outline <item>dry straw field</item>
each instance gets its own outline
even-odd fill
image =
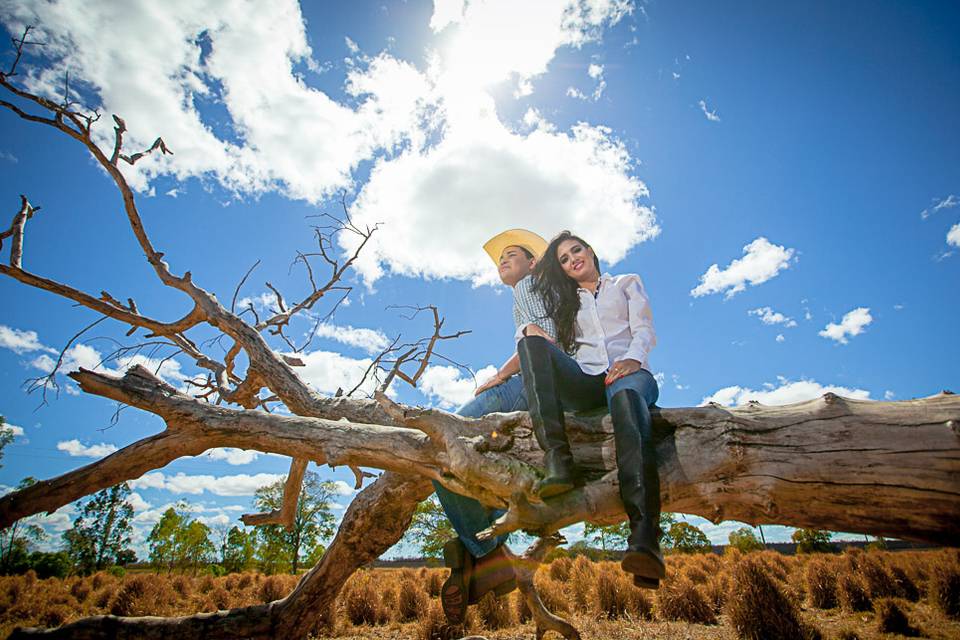
[[[637,590],[616,563],[564,558],[542,566],[536,579],[546,607],[573,620],[586,638],[619,640],[629,638],[790,640],[919,637],[960,639],[960,550],[916,552],[848,551],[838,555],[783,556],[773,552],[668,557],[668,576],[659,592]],[[0,638],[19,626],[56,626],[83,616],[102,614],[167,616],[242,606],[281,598],[294,587],[297,577],[284,575],[234,574],[223,577],[141,574],[119,578],[101,572],[91,577],[39,580],[33,574],[0,578]],[[470,635],[503,638],[534,637],[529,613],[517,591],[499,600],[489,597],[471,609],[465,629],[451,629],[444,625],[437,595],[446,573],[445,569],[364,570],[353,575],[340,596],[335,627],[321,637],[440,639]]]

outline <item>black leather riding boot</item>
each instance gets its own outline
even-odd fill
[[[563,411],[556,391],[553,366],[546,350],[548,343],[543,337],[531,336],[522,339],[518,345],[523,379],[527,395],[531,420],[538,443],[545,453],[544,458],[546,477],[541,482],[538,490],[540,497],[545,498],[569,491],[579,484],[579,474],[573,459],[565,432]]]
[[[615,432],[615,441],[620,495],[630,522],[631,532],[628,541],[628,549],[622,562],[622,568],[628,572],[649,580],[665,578],[665,568],[659,545],[660,493],[656,454],[652,433],[652,422],[646,402],[633,389],[626,389],[616,393],[610,401],[610,410]]]

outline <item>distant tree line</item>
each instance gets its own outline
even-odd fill
[[[197,573],[203,571],[218,575],[255,569],[267,573],[293,573],[316,562],[326,550],[322,542],[333,534],[335,521],[332,511],[335,483],[321,480],[315,472],[308,472],[305,476],[292,529],[288,530],[280,525],[264,525],[251,528],[218,524],[213,527],[192,516],[189,503],[180,502],[163,513],[146,538],[149,565],[157,572]],[[130,503],[131,491],[126,482],[93,494],[79,505],[79,515],[62,535],[60,549],[53,551],[42,551],[38,548],[49,540],[42,526],[32,522],[19,521],[0,531],[0,575],[23,573],[32,569],[40,578],[88,574],[104,570],[122,574],[126,566],[139,560],[132,547],[134,511]],[[256,490],[255,506],[262,511],[270,511],[282,506],[283,480]],[[4,448],[11,440],[0,416],[0,460]],[[29,476],[20,482],[17,490],[37,482]]]
[[[456,534],[434,496],[418,505],[411,524],[404,538],[405,542],[418,549],[421,555],[429,560],[439,560],[444,544]],[[566,547],[556,547],[547,558],[584,555],[595,561],[616,558],[618,552],[626,548],[630,531],[626,521],[608,525],[584,524],[583,538]],[[711,552],[714,546],[699,527],[678,519],[675,514],[662,513],[660,521],[661,545],[666,553],[690,554]],[[832,532],[813,529],[798,529],[791,535],[798,553],[835,552],[839,550],[835,544],[831,543]],[[752,527],[742,527],[728,534],[728,548],[744,552],[761,551],[766,548],[761,527],[759,539]],[[885,548],[884,538],[877,538],[868,544],[868,548]],[[519,534],[513,533],[510,540]]]

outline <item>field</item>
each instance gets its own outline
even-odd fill
[[[540,568],[536,579],[544,603],[551,610],[572,620],[587,639],[655,638],[700,640],[748,638],[752,640],[835,638],[847,640],[911,636],[960,640],[960,551],[898,552],[849,550],[839,555],[783,556],[773,552],[667,557],[668,577],[658,592],[635,589],[616,563],[562,558]],[[40,580],[31,575],[0,577],[0,638],[19,626],[56,626],[87,615],[177,615],[242,606],[281,598],[296,585],[296,576],[243,573],[223,577],[139,574],[119,578],[104,573],[82,578]],[[321,637],[443,639],[453,631],[444,626],[437,596],[446,569],[367,569],[354,574],[340,595],[335,626]],[[533,637],[534,629],[517,591],[498,601],[490,597],[471,609],[464,633],[496,638]]]

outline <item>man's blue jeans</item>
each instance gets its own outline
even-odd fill
[[[489,527],[494,520],[504,513],[502,510],[490,510],[475,499],[455,493],[433,481],[437,496],[450,522],[468,551],[476,558],[482,557],[504,542],[507,536],[483,541],[477,540],[476,533]],[[522,376],[516,375],[499,385],[486,390],[462,406],[456,413],[461,416],[474,418],[496,412],[526,411],[528,407]]]

